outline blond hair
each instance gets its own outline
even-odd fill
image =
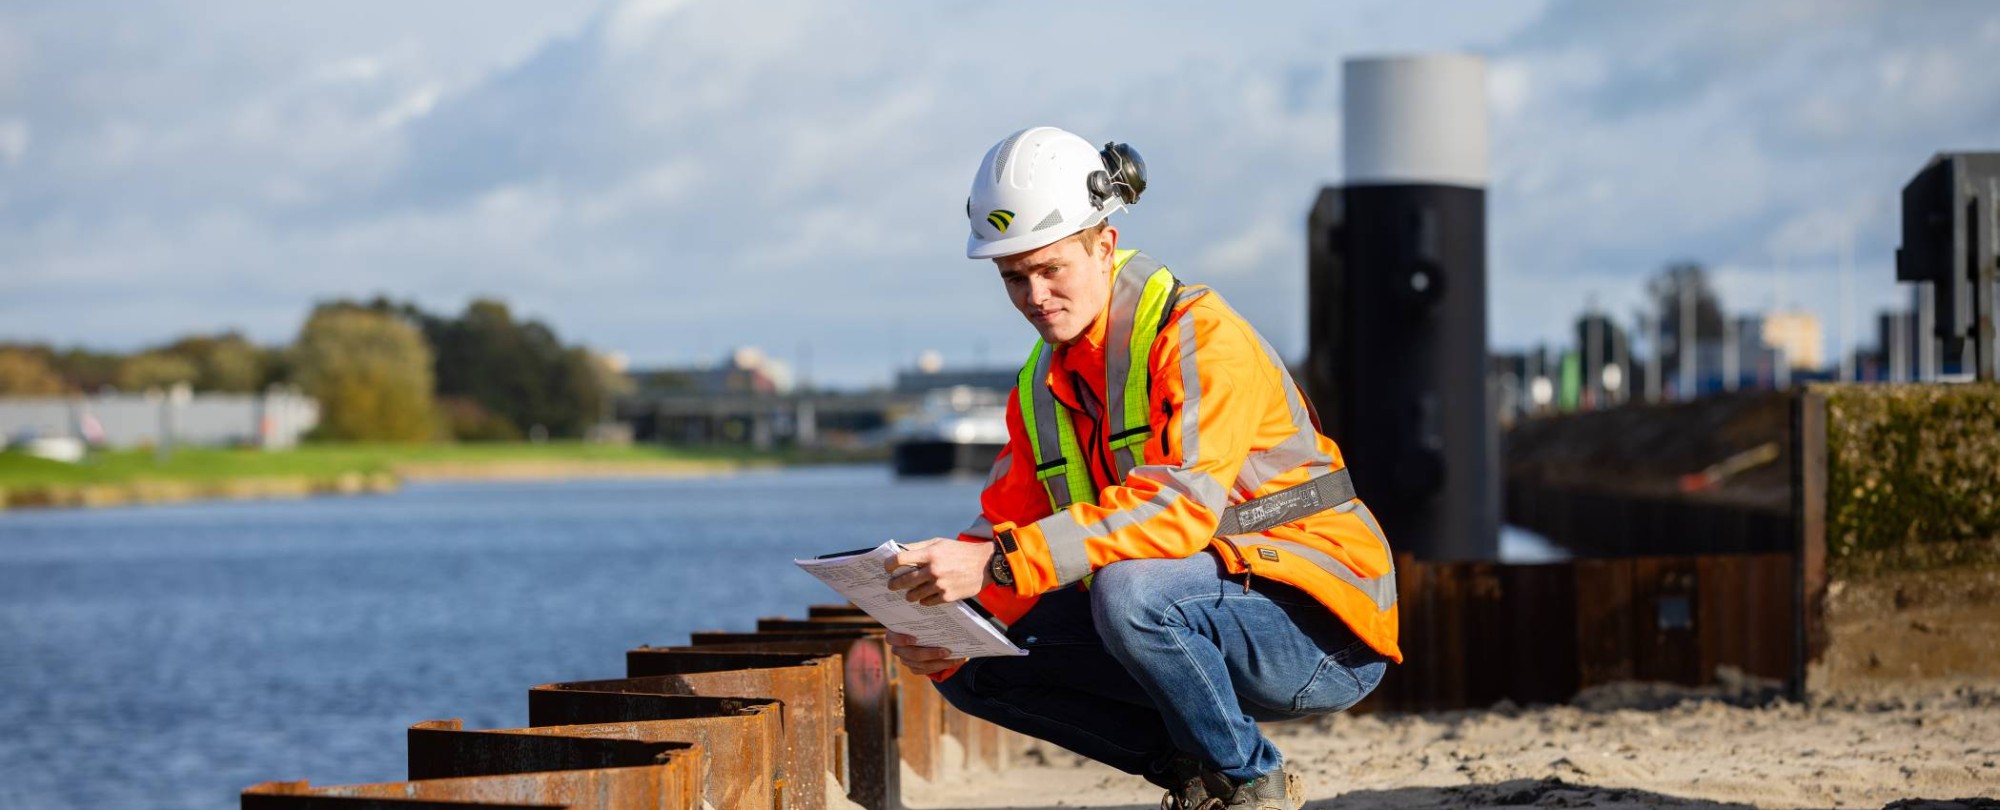
[[[1095,256],[1094,247],[1098,238],[1110,224],[1108,217],[1093,225],[1080,230],[1065,239],[1079,239],[1088,254]]]

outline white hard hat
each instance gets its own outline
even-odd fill
[[[1009,135],[986,153],[973,182],[966,209],[971,229],[967,242],[967,258],[982,259],[1016,254],[1043,247],[1098,223],[1137,199],[1145,187],[1143,160],[1128,145],[1108,144],[1101,152],[1079,136],[1054,127],[1034,127]]]

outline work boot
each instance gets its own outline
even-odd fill
[[[1304,801],[1303,790],[1296,775],[1288,774],[1282,767],[1252,781],[1235,785],[1233,792],[1226,795],[1222,806],[1228,810],[1299,810]]]
[[[1164,772],[1149,779],[1167,789],[1160,803],[1160,810],[1216,810],[1222,806],[1220,800],[1213,795],[1228,786],[1226,779],[1212,772],[1198,759],[1190,755],[1177,753],[1167,762]]]

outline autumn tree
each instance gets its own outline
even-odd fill
[[[334,439],[415,442],[431,439],[434,428],[432,353],[417,329],[397,317],[342,304],[318,306],[305,325],[287,357],[293,381],[321,403],[321,434]]]
[[[65,388],[62,378],[51,364],[45,353],[17,346],[0,346],[0,395],[23,396],[46,396],[62,394]]]

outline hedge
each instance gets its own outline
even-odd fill
[[[1829,561],[1841,573],[1918,569],[2000,561],[2000,383],[1843,386],[1814,386],[1827,402],[1827,536]]]

